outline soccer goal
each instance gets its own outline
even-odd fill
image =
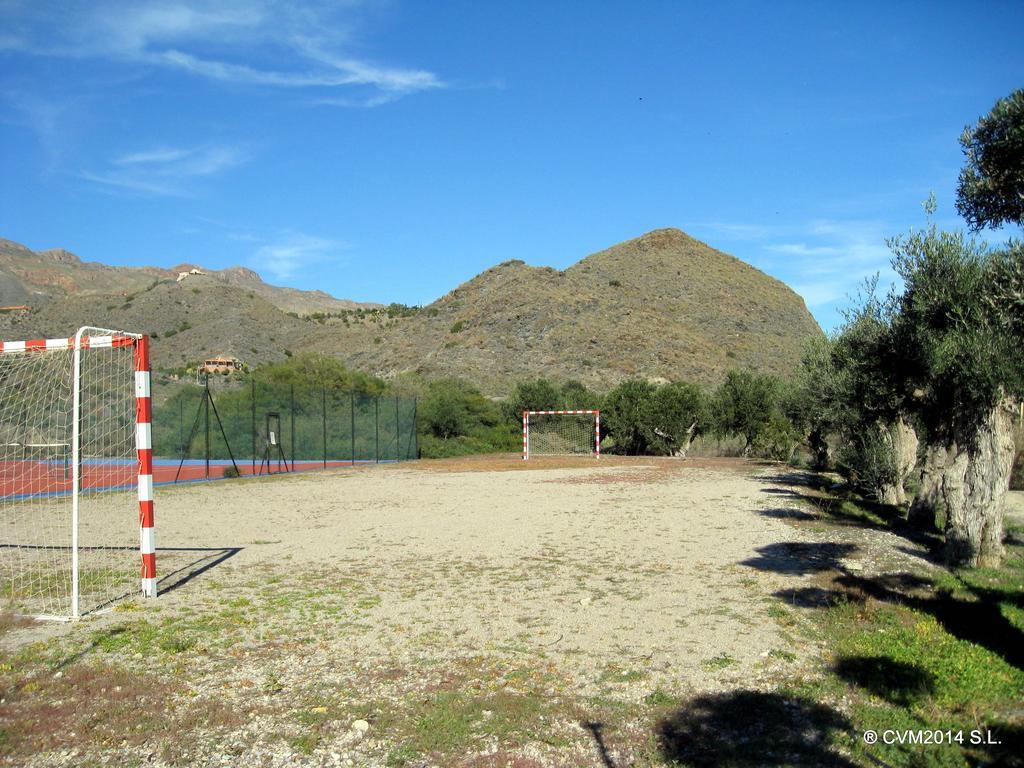
[[[523,459],[528,460],[531,456],[552,455],[585,455],[600,458],[600,410],[542,410],[540,411],[523,411]]]
[[[140,591],[149,598],[156,595],[149,354],[148,336],[83,326],[72,338],[0,343],[0,600],[2,609],[40,618],[74,619]]]

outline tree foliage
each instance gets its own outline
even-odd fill
[[[968,444],[985,417],[1003,394],[1020,394],[1024,371],[1024,359],[1019,287],[1024,281],[1024,253],[1018,245],[996,253],[960,232],[943,232],[932,224],[925,230],[889,240],[894,254],[893,266],[905,285],[896,302],[889,349],[890,359],[879,361],[892,388],[893,397],[900,399],[904,408],[919,415],[933,439]]]
[[[601,397],[576,380],[570,380],[561,385],[544,378],[532,380],[518,383],[509,397],[504,401],[503,410],[510,421],[516,423],[521,421],[523,412],[529,410],[557,410],[564,409],[597,410],[601,409]]]
[[[617,452],[633,455],[640,455],[648,453],[648,431],[650,404],[658,388],[653,384],[641,379],[629,379],[619,384],[605,397],[602,417],[602,426],[603,432],[613,438]]]
[[[966,127],[960,139],[966,161],[959,178],[957,209],[974,231],[989,227],[999,227],[1006,223],[1021,224],[1024,220],[1024,89],[1018,89],[995,104],[990,113],[979,120],[976,125]]]
[[[519,382],[511,394],[504,402],[504,409],[507,416],[512,422],[520,422],[524,411],[533,410],[555,410],[560,408],[563,399],[561,389],[553,382],[544,378],[540,378],[530,381]]]
[[[418,414],[421,426],[429,434],[445,440],[468,434],[474,422],[480,420],[486,413],[488,403],[481,395],[462,381],[453,379],[446,379],[431,383],[418,404]]]
[[[280,362],[262,365],[252,373],[253,377],[263,383],[283,385],[294,385],[298,387],[324,387],[356,392],[356,394],[381,395],[387,388],[383,380],[365,373],[348,369],[340,360],[324,354],[312,352],[301,352]]]
[[[675,382],[658,387],[650,398],[640,416],[641,422],[640,426],[650,452],[661,455],[672,455],[688,448],[693,437],[704,432],[708,426],[709,409],[706,397],[698,386],[684,382]]]
[[[728,372],[725,380],[715,393],[714,402],[717,429],[720,433],[741,435],[746,443],[744,453],[748,455],[771,428],[773,421],[780,415],[780,381],[771,375],[732,370]]]

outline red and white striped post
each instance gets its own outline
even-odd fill
[[[141,591],[145,597],[157,597],[156,576],[155,525],[153,490],[152,449],[152,415],[149,352],[149,337],[144,335],[135,340],[134,349],[136,412],[136,445],[138,461],[138,490],[140,533],[141,575]]]
[[[527,460],[529,457],[528,430],[529,420],[529,411],[523,411],[523,460]]]
[[[600,458],[600,445],[601,441],[600,434],[600,410],[595,411],[595,458]]]

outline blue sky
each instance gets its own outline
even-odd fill
[[[361,300],[427,303],[489,266],[508,259],[563,268],[588,254],[657,227],[676,226],[794,286],[823,326],[831,329],[863,278],[888,267],[884,238],[924,224],[921,202],[934,190],[940,225],[959,226],[954,207],[960,131],[1024,81],[1024,3],[861,3],[279,2],[275,0],[59,2],[0,0],[0,235],[38,249],[64,246],[86,259],[124,265],[198,263],[215,269],[242,263],[269,281]]]

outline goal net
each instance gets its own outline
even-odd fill
[[[533,456],[550,455],[586,455],[600,457],[600,412],[596,410],[549,410],[547,411],[524,411],[523,416],[523,457],[525,461]]]
[[[139,591],[140,559],[142,593],[155,596],[149,365],[147,336],[84,327],[72,338],[0,343],[0,590],[1,609],[44,618],[76,618]]]

